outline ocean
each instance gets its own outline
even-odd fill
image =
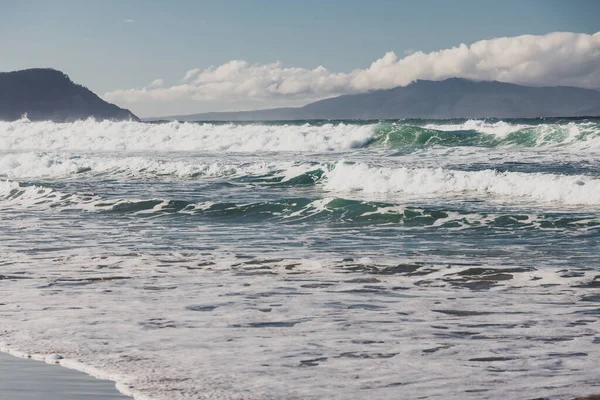
[[[0,123],[0,350],[52,360],[116,382],[123,393],[154,400],[201,399],[564,399],[600,393],[600,167],[600,119],[543,119],[509,120],[292,121],[255,123],[99,122],[92,120],[64,123],[18,121]]]

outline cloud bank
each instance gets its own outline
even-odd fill
[[[257,107],[294,105],[337,95],[355,93],[406,85],[417,79],[440,80],[452,77],[459,77],[477,80],[491,80],[536,86],[553,85],[563,85],[590,88],[600,88],[600,32],[593,35],[564,32],[557,32],[540,36],[528,35],[481,40],[470,45],[462,44],[456,47],[428,53],[410,50],[402,59],[393,52],[389,52],[371,64],[369,68],[337,73],[320,66],[313,69],[286,67],[279,62],[268,64],[253,64],[240,60],[234,60],[219,66],[205,69],[189,69],[177,85],[165,85],[164,79],[158,79],[141,88],[117,90],[105,93],[104,99],[136,110],[136,106],[153,105],[158,108],[169,103],[193,103],[199,109],[207,110],[207,106],[217,104],[223,109],[237,109],[241,106],[252,108]]]

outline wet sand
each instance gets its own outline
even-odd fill
[[[22,359],[5,353],[0,353],[0,400],[126,400],[131,398],[118,393],[114,382],[105,380],[98,380],[84,373],[39,361]]]

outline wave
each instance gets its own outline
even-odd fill
[[[477,120],[470,120],[460,124],[436,124],[430,123],[423,126],[399,125],[380,125],[376,127],[372,144],[392,148],[398,148],[410,146],[420,147],[427,146],[440,146],[519,147],[531,148],[538,147],[573,147],[580,150],[600,150],[600,128],[597,124],[581,123],[531,125],[520,124],[514,125],[501,121],[493,123]]]
[[[30,152],[14,154],[0,155],[0,178],[15,180],[34,180],[43,181],[67,178],[137,180],[187,180],[194,181],[201,180],[224,181],[228,183],[277,185],[286,186],[311,185],[321,179],[324,171],[330,169],[335,164],[306,161],[239,161],[231,160],[230,162],[214,161],[203,162],[193,158],[175,159],[137,156],[133,157],[93,157],[54,153]]]
[[[313,152],[344,151],[365,146],[373,139],[372,125],[357,125],[342,123],[317,126],[309,124],[297,125],[225,124],[174,122],[158,124],[127,122],[97,121],[90,119],[69,123],[37,122],[22,120],[14,122],[0,122],[0,150],[43,151],[126,152],[168,151],[197,152],[211,152],[306,151]]]
[[[212,179],[219,183],[261,186],[313,186],[327,193],[345,193],[353,197],[367,198],[385,196],[399,201],[419,199],[471,198],[490,200],[501,199],[510,203],[525,201],[531,203],[567,205],[600,205],[600,178],[581,174],[567,175],[553,173],[500,171],[493,169],[471,170],[460,170],[444,168],[388,166],[343,161],[333,162],[287,162],[197,163],[193,161],[164,161],[140,157],[112,159],[88,162],[76,158],[63,160],[58,156],[28,154],[23,156],[27,162],[16,163],[13,154],[0,159],[0,167],[14,163],[14,168],[3,175],[8,178],[34,176],[38,178],[88,173],[107,178],[115,176],[149,177],[153,179],[160,176],[194,179]]]
[[[487,198],[501,197],[505,200],[519,200],[570,205],[600,205],[600,180],[584,175],[564,175],[540,173],[508,172],[499,172],[495,170],[465,171],[436,168],[395,168],[372,166],[362,163],[338,162],[332,170],[327,172],[323,184],[324,189],[335,192],[361,192],[369,194],[387,194],[400,198],[404,195],[423,197],[471,196]]]
[[[24,209],[29,209],[33,208],[42,209],[77,209],[81,210],[96,211],[95,207],[102,198],[94,193],[63,193],[52,188],[38,185],[24,185],[18,182],[12,181],[0,181],[0,210],[9,208]]]
[[[574,147],[580,150],[600,150],[600,127],[597,123],[580,121],[529,124],[500,121],[471,120],[453,123],[412,120],[408,121],[360,123],[351,121],[324,123],[265,123],[249,124],[229,123],[225,124],[176,122],[156,123],[120,122],[86,120],[69,123],[33,122],[23,119],[15,122],[0,122],[0,151],[55,151],[88,152],[277,152],[341,152],[368,147],[398,148],[403,147],[444,146],[519,147]]]
[[[289,198],[244,204],[204,202],[196,203],[184,200],[170,199],[106,199],[93,194],[67,194],[48,188],[36,186],[23,186],[15,182],[0,182],[0,210],[12,205],[21,208],[55,209],[59,211],[74,210],[105,213],[132,214],[142,217],[178,214],[223,221],[232,219],[247,223],[268,221],[288,224],[303,223],[311,221],[333,223],[380,225],[399,225],[409,227],[422,227],[443,228],[456,230],[465,229],[488,228],[566,230],[587,230],[600,228],[600,219],[595,217],[567,214],[495,213],[476,212],[457,209],[422,208],[375,201],[364,201],[339,197],[314,198]]]
[[[144,178],[171,177],[188,179],[202,177],[208,178],[246,176],[259,176],[279,171],[288,170],[294,174],[294,166],[301,168],[299,163],[289,162],[204,162],[191,158],[174,159],[168,158],[136,156],[128,157],[109,157],[40,152],[26,152],[0,155],[0,177],[23,179],[24,178],[58,178],[71,177],[83,174],[110,177]]]

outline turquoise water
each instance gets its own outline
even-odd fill
[[[233,398],[379,398],[568,398],[600,392],[594,360],[599,356],[598,314],[600,212],[600,121],[593,119],[484,120],[312,121],[250,123],[151,123],[83,121],[69,124],[18,122],[0,124],[0,304],[0,341],[3,347],[34,354],[57,354],[105,372],[119,382],[123,391],[160,399]]]

